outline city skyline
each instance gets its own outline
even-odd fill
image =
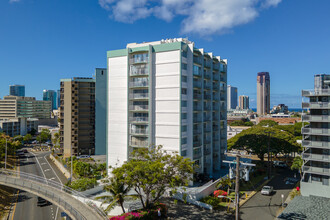
[[[176,11],[168,5],[162,5],[171,16],[166,18],[164,14],[156,14],[156,10],[150,6],[145,11],[143,6],[138,10],[150,12],[135,18],[132,14],[123,14],[127,17],[119,17],[109,9],[118,6],[118,1],[113,1],[115,5],[111,5],[107,1],[69,2],[63,0],[47,2],[27,0],[0,2],[0,27],[5,31],[0,38],[0,71],[3,77],[0,83],[0,98],[8,94],[8,84],[22,84],[26,86],[26,95],[34,97],[40,100],[44,89],[53,90],[60,89],[60,78],[69,78],[74,76],[91,77],[95,68],[102,68],[106,66],[106,60],[104,56],[107,50],[114,50],[124,47],[127,43],[159,40],[168,38],[187,37],[206,51],[212,51],[217,54],[221,54],[223,59],[228,59],[228,84],[235,85],[239,90],[239,95],[248,95],[250,99],[250,108],[256,107],[256,92],[255,73],[265,71],[272,73],[271,97],[271,106],[283,103],[292,108],[301,106],[301,88],[313,88],[311,80],[315,74],[326,73],[330,66],[327,53],[330,48],[327,37],[330,32],[328,25],[329,16],[326,10],[330,3],[323,0],[313,4],[306,0],[298,1],[247,1],[235,0],[233,4],[222,1],[213,2],[215,10],[220,11],[219,16],[220,21],[213,25],[208,23],[198,34],[191,28],[191,24],[187,23],[187,18],[195,19],[198,15],[203,16],[201,10],[197,10],[195,14],[188,15],[177,10],[182,9],[182,4]],[[200,1],[205,5],[201,8],[213,19],[214,13],[206,2]],[[252,14],[237,16],[235,8],[239,13],[245,6]],[[29,55],[17,63],[17,56],[23,52]],[[223,18],[226,14],[230,17],[226,24]],[[154,31],[159,25],[163,28]],[[196,21],[194,25],[203,25]],[[127,18],[131,19],[129,24]]]

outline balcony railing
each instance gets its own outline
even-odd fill
[[[132,146],[144,147],[148,147],[149,144],[148,141],[143,141],[135,140],[131,140],[129,144]]]
[[[219,81],[220,80],[220,76],[219,73],[213,73],[213,80],[215,80]]]
[[[307,153],[303,153],[302,156],[303,159],[308,160],[314,160],[324,162],[330,162],[330,155],[315,154]]]
[[[211,74],[210,71],[205,71],[204,74],[204,78],[210,79],[211,78]]]
[[[211,83],[205,83],[204,81],[204,89],[211,89],[212,86]]]
[[[139,67],[132,65],[130,69],[130,75],[133,76],[148,75],[149,73],[149,69],[146,67]]]
[[[149,97],[149,93],[131,93],[130,95],[129,93],[129,98],[132,99],[148,99]]]
[[[139,56],[131,58],[130,57],[130,62],[131,64],[142,63],[147,63],[149,61],[149,57],[146,55],[142,55],[144,56]]]
[[[330,116],[326,115],[303,115],[302,118],[303,120],[308,121],[313,121],[326,122],[330,122]]]
[[[226,72],[227,70],[227,68],[225,64],[221,63],[220,64],[220,71],[222,72]]]
[[[193,145],[194,147],[198,147],[202,145],[202,142],[198,140],[199,141],[193,141]]]
[[[329,95],[330,93],[330,89],[317,89],[313,90],[302,90],[302,96],[308,96],[323,95]]]
[[[199,67],[198,69],[194,69],[193,71],[193,75],[196,76],[202,76],[202,71]]]
[[[215,70],[219,70],[220,66],[220,63],[214,63],[213,66],[214,71]]]
[[[131,82],[129,84],[130,88],[139,87],[148,87],[149,85],[149,80],[144,80],[142,81],[143,80],[139,81]]]
[[[304,140],[303,139],[302,144],[304,147],[319,148],[326,149],[330,148],[330,142],[324,141],[316,141]]]
[[[213,90],[219,90],[219,86],[220,87],[218,83],[213,83]]]
[[[204,97],[204,99],[209,100],[211,100],[211,95],[205,94]]]
[[[193,60],[193,62],[198,64],[201,65],[202,65],[203,61],[204,60],[200,57],[195,57],[194,55]]]
[[[193,128],[193,131],[194,135],[199,134],[203,133],[202,132],[202,130],[199,126],[199,128]]]
[[[194,93],[193,96],[194,99],[202,99],[202,94],[196,93]]]
[[[330,103],[326,102],[311,102],[309,103],[302,103],[302,108],[309,108],[313,109],[314,107],[315,109],[322,108],[320,109],[325,108],[330,108]]]
[[[328,168],[317,167],[307,166],[303,166],[303,172],[305,172],[317,174],[326,175],[330,175],[330,169]]]
[[[193,81],[193,86],[198,88],[202,88],[202,83],[198,81]]]
[[[131,117],[130,120],[130,122],[135,123],[147,123],[149,121],[149,117]]]
[[[200,105],[193,105],[193,111],[201,111],[202,110],[202,106]]]
[[[131,129],[130,133],[132,134],[143,135],[147,135],[149,131],[148,129],[144,128],[133,128],[135,129]]]
[[[130,105],[129,108],[130,110],[135,111],[148,111],[149,107],[148,105]]]
[[[220,76],[220,81],[225,82],[226,82],[226,76],[222,74]]]
[[[306,127],[308,128],[304,127],[306,128],[302,128],[302,134],[320,135],[329,135],[330,133],[330,129],[324,128],[314,128]]]
[[[200,117],[193,117],[193,122],[196,123],[202,122],[202,117],[198,116]]]

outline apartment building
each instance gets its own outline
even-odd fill
[[[227,145],[226,131],[227,67],[227,60],[221,58],[196,47],[194,43],[186,39],[176,38],[152,42],[128,44],[125,49],[108,51],[107,55],[108,69],[108,82],[107,135],[107,159],[108,165],[117,166],[128,160],[130,154],[134,149],[154,145],[161,145],[169,152],[177,152],[181,155],[191,159],[199,168],[197,172],[212,175],[220,170],[221,164]]]
[[[269,72],[259,72],[257,75],[257,112],[259,116],[262,115],[268,114],[270,111],[270,77]]]
[[[36,131],[38,131],[38,122],[39,120],[35,118],[14,118],[10,119],[0,119],[0,132],[2,132],[12,137],[19,135],[25,136],[25,135],[33,129]]]
[[[302,195],[307,196],[312,195],[330,198],[330,185],[329,181],[330,177],[330,113],[330,75],[323,74],[319,74],[314,77],[315,86],[313,91],[303,90],[302,92],[302,96],[308,98],[309,102],[302,102],[302,108],[309,110],[309,114],[303,115],[302,118],[303,122],[308,122],[309,124],[302,128],[303,141],[302,142],[304,149],[302,156],[304,160],[303,171],[303,177],[301,181],[301,191]]]
[[[33,97],[11,96],[6,96],[1,100],[0,98],[0,119],[15,118],[21,117],[30,118],[47,119],[51,117],[51,102],[49,101],[45,101],[37,100]]]
[[[60,87],[60,145],[61,149],[64,154],[64,157],[69,157],[72,155],[93,155],[95,152],[95,79],[91,78],[76,77],[72,79],[61,79]]]

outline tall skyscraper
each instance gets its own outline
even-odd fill
[[[95,71],[95,77],[96,81],[95,86],[95,155],[106,155],[106,117],[107,89],[107,69],[103,68],[97,68]]]
[[[230,85],[228,85],[227,88],[227,109],[236,109],[237,105],[237,87],[234,87]]]
[[[23,85],[10,85],[9,88],[10,92],[9,90],[9,95],[15,96],[19,96],[24,97],[25,95],[25,86]]]
[[[241,95],[243,96],[239,96],[239,108],[242,109],[249,109],[249,96]]]
[[[270,79],[269,72],[259,72],[257,76],[257,111],[258,115],[264,115],[269,113],[270,111]]]
[[[304,161],[302,169],[303,171],[303,176],[301,182],[301,192],[303,196],[308,196],[310,195],[330,198],[330,126],[329,128],[330,120],[330,75],[323,74],[319,74],[314,76],[314,90],[310,91],[306,90],[302,90],[302,96],[309,98],[309,102],[302,102],[302,109],[310,110],[308,114],[302,116],[303,122],[308,122],[309,124],[302,128],[302,134],[303,136],[302,145],[305,149],[302,155]]]
[[[112,51],[108,51],[107,55],[108,69],[108,83],[107,134],[107,157],[108,165],[119,165],[128,160],[131,152],[135,149],[152,145],[162,145],[167,152],[177,152],[181,155],[192,160],[198,167],[197,172],[212,175],[220,170],[222,160],[227,147],[226,134],[226,99],[227,61],[195,47],[194,43],[185,39],[179,38],[138,44],[134,43],[128,44],[125,49]]]
[[[71,155],[94,155],[95,151],[95,79],[89,78],[76,77],[72,79],[61,79],[61,89],[60,94],[61,98],[60,113],[60,147],[64,154],[64,157],[70,157]]]
[[[46,101],[51,101],[52,105],[52,110],[57,109],[57,95],[56,91],[52,90],[43,90],[43,100]]]

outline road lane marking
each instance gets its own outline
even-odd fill
[[[12,214],[12,220],[14,219],[15,211],[18,200],[18,198],[20,190],[17,190],[17,193],[16,200]]]
[[[54,177],[53,177],[48,180],[54,180],[56,178]]]
[[[34,155],[39,166],[45,179],[46,179],[45,173],[44,172],[39,162],[39,161],[34,153],[33,154],[32,152],[30,153]]]
[[[47,170],[43,170],[46,172],[50,171],[50,169],[45,169]]]
[[[41,163],[41,165],[44,165],[48,163],[46,163]]]

